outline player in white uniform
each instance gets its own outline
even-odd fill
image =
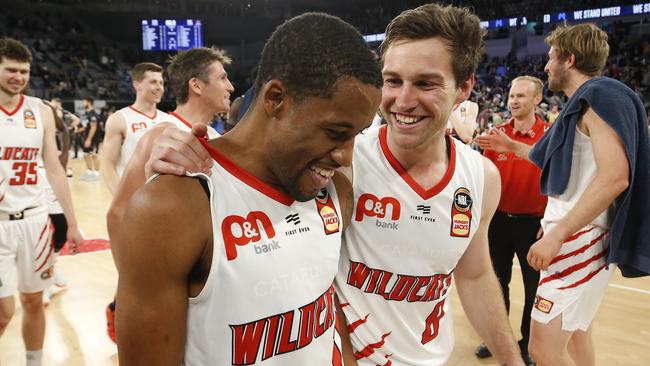
[[[474,133],[478,125],[477,119],[479,110],[478,104],[470,100],[466,100],[454,106],[448,120],[447,127],[447,132],[457,137],[466,144],[472,143]]]
[[[533,268],[540,270],[540,281],[532,314],[530,353],[538,365],[566,366],[571,365],[595,365],[595,354],[591,337],[591,326],[613,271],[606,264],[612,222],[616,211],[614,200],[629,186],[630,166],[621,137],[613,128],[617,121],[604,121],[594,110],[608,106],[592,105],[584,94],[579,99],[582,105],[575,126],[569,125],[576,132],[571,147],[571,169],[566,188],[561,194],[550,196],[542,223],[545,235],[531,247],[527,260]],[[596,87],[593,82],[603,69],[609,52],[606,33],[592,24],[559,27],[547,37],[546,41],[551,47],[545,70],[548,74],[550,90],[563,92],[570,97],[567,106],[578,91]],[[502,134],[481,137],[480,146],[502,152],[514,152],[520,157],[529,159],[530,146],[508,139]],[[552,138],[554,131],[568,124],[564,110],[548,132]],[[604,88],[602,92],[616,94],[617,90]],[[621,121],[629,126],[635,122],[630,120]],[[548,179],[554,179],[552,169]]]
[[[119,230],[126,204],[134,192],[145,183],[144,168],[146,160],[150,154],[152,141],[170,126],[189,132],[193,123],[209,123],[217,113],[228,112],[230,103],[229,98],[234,89],[228,78],[224,67],[231,62],[223,51],[210,48],[197,48],[184,52],[180,52],[173,58],[168,67],[169,83],[172,91],[177,98],[177,107],[175,111],[157,119],[157,126],[144,131],[136,145],[129,146],[132,151],[121,180],[115,181],[113,191],[114,197],[107,216],[108,231],[113,255],[117,259],[119,250],[115,235]],[[107,322],[107,331],[111,339],[115,342],[115,331],[114,322],[115,300],[108,305],[106,310]],[[220,135],[209,126],[207,132],[208,138],[215,138]],[[115,157],[115,147],[109,149],[106,157]],[[162,70],[154,75],[162,82]],[[156,91],[153,96],[161,97]],[[126,153],[123,146],[122,157]],[[116,265],[120,264],[116,259]]]
[[[352,26],[332,16],[310,13],[292,19],[280,26],[269,39],[263,51],[255,87],[258,93],[251,107],[237,126],[223,137],[209,141],[211,157],[216,161],[209,180],[209,202],[198,180],[185,177],[159,176],[135,193],[125,217],[120,238],[121,253],[118,317],[118,345],[120,362],[163,365],[253,365],[341,365],[341,349],[335,344],[334,279],[338,265],[341,234],[351,214],[351,185],[334,169],[350,164],[354,137],[368,125],[379,103],[381,78],[374,56],[358,32]],[[149,232],[150,227],[161,227],[154,233]]]
[[[136,98],[133,104],[115,112],[106,120],[106,132],[102,154],[102,160],[101,167],[105,181],[111,193],[115,193],[120,178],[135,149],[137,142],[150,128],[167,119],[167,114],[155,108],[164,95],[163,71],[162,67],[154,63],[145,62],[134,65],[130,73],[136,94]]]
[[[345,361],[365,365],[442,365],[449,358],[453,344],[452,324],[446,299],[453,273],[467,316],[481,335],[496,352],[497,359],[510,365],[524,365],[508,322],[502,296],[490,262],[486,229],[499,200],[500,184],[498,171],[489,161],[470,149],[445,137],[445,127],[453,106],[467,98],[473,86],[473,74],[479,62],[483,43],[479,20],[466,9],[429,4],[403,13],[391,22],[382,49],[383,72],[382,115],[388,120],[388,126],[361,138],[353,161],[355,212],[345,242],[336,283],[354,350]],[[159,142],[163,147],[190,141],[180,154],[197,153],[184,158],[201,161],[204,152],[197,144],[184,137]],[[176,172],[164,164],[184,164],[175,156],[169,153],[152,156],[151,164],[157,171]]]
[[[31,59],[31,53],[21,42],[8,38],[0,38],[0,335],[4,332],[15,311],[14,297],[15,285],[17,281],[23,312],[23,337],[26,349],[28,366],[40,365],[45,331],[45,319],[41,294],[52,282],[52,248],[50,238],[52,228],[49,222],[43,187],[39,184],[37,163],[42,158],[49,181],[64,210],[68,223],[67,237],[73,252],[82,244],[82,237],[78,230],[64,170],[59,163],[54,135],[55,131],[52,110],[39,99],[26,96],[22,93],[28,85]]]

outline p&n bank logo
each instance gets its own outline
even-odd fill
[[[227,259],[230,261],[236,259],[237,255],[237,246],[243,246],[252,243],[258,242],[262,239],[261,230],[264,230],[268,239],[275,237],[275,231],[270,219],[264,212],[258,211],[251,211],[246,218],[236,215],[227,216],[222,222],[221,228]],[[279,243],[275,240],[268,244],[264,244],[260,247],[255,246],[255,251],[259,254],[270,251],[280,249]]]
[[[371,193],[364,193],[358,199],[355,216],[355,221],[363,221],[364,216],[372,217],[376,218],[376,223],[378,227],[386,228],[396,230],[398,229],[398,223],[394,222],[389,223],[378,219],[388,218],[392,221],[396,221],[400,219],[401,206],[398,200],[393,197],[385,197],[379,198]]]

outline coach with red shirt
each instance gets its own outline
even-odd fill
[[[527,351],[530,331],[530,318],[540,274],[529,266],[526,258],[531,245],[536,241],[540,227],[540,222],[545,210],[547,199],[540,191],[540,169],[531,163],[518,157],[513,153],[502,154],[491,150],[485,150],[484,155],[494,163],[500,172],[502,188],[501,200],[489,228],[489,242],[491,259],[503,293],[506,306],[508,310],[510,306],[509,295],[509,283],[512,275],[513,257],[517,255],[521,268],[525,291],[525,303],[521,323],[522,338],[519,342],[523,358],[527,365],[534,364]],[[519,76],[512,81],[508,103],[513,117],[491,133],[502,133],[517,141],[532,145],[540,139],[550,126],[534,113],[535,106],[539,104],[542,98],[543,83],[540,79],[529,76]],[[476,356],[483,359],[492,355],[483,343],[476,350]]]

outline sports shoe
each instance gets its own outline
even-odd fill
[[[80,180],[90,182],[99,180],[98,179],[98,177],[96,176],[91,172],[84,174],[80,179]]]
[[[111,340],[115,343],[116,343],[115,323],[115,319],[114,302],[113,302],[106,307],[107,331],[108,335]],[[113,305],[113,308],[110,306]]]
[[[54,273],[54,284],[58,287],[67,287],[68,283],[68,282],[67,278],[63,275],[61,271],[57,270],[55,266]]]
[[[476,348],[474,353],[477,358],[482,359],[492,357],[492,355],[488,348],[486,344],[482,343]]]

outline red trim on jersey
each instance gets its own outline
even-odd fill
[[[153,116],[149,116],[143,112],[138,110],[131,105],[130,105],[127,107],[138,113],[152,120],[156,118],[158,109],[155,110]]]
[[[450,181],[455,171],[456,159],[456,152],[455,145],[450,136],[446,135],[445,136],[450,147],[449,152],[449,163],[447,171],[440,181],[433,187],[429,189],[426,189],[421,186],[410,176],[406,170],[390,151],[387,142],[387,126],[380,127],[379,138],[380,146],[383,153],[389,163],[393,168],[411,188],[414,191],[421,197],[426,200],[432,198],[443,190]]]
[[[587,244],[575,250],[554,258],[550,263],[549,265],[551,265],[560,261],[566,259],[570,257],[575,256],[584,252],[589,248],[593,246],[604,237],[607,233],[608,232],[605,232],[600,235],[594,239],[592,240]]]
[[[591,263],[599,259],[604,257],[606,255],[607,249],[606,249],[586,260],[582,262],[569,267],[560,272],[558,272],[541,280],[538,286],[540,286],[545,283],[558,279],[565,277],[577,271],[586,267]]]
[[[558,288],[559,290],[563,290],[577,287],[587,282],[596,275],[603,269],[607,266],[604,264],[596,270],[590,273],[582,279],[570,285]]]
[[[11,116],[17,112],[22,106],[24,102],[25,96],[21,94],[20,97],[19,103],[18,104],[13,111],[10,112],[5,109],[4,107],[0,106],[0,110],[6,114],[7,116]]]
[[[177,118],[178,119],[191,129],[192,129],[192,125],[186,120],[180,116],[175,112],[170,112],[169,114]]]
[[[585,234],[591,231],[596,227],[594,226],[591,227],[591,228],[578,232],[567,238],[564,242],[565,243],[567,243],[575,240],[584,234]]]
[[[295,200],[290,196],[282,192],[268,184],[241,168],[228,158],[219,152],[204,140],[202,139],[198,139],[208,151],[212,158],[227,171],[244,183],[270,198],[278,202],[287,206],[291,206]]]

